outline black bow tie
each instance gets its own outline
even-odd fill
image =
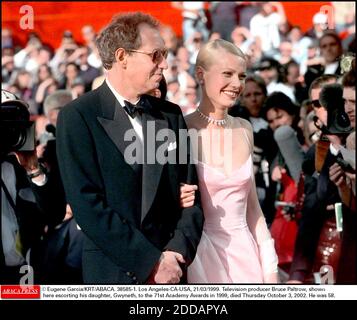
[[[128,101],[124,100],[124,105],[125,103],[124,109],[128,114],[130,116],[133,118],[135,117],[136,113],[140,114],[140,115],[148,109],[148,106],[145,99],[143,98],[141,98],[139,102],[135,105],[133,104]]]

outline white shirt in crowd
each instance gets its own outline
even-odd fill
[[[262,51],[269,51],[275,48],[278,48],[280,43],[280,38],[279,31],[278,27],[281,21],[281,16],[277,13],[273,13],[268,16],[264,16],[259,13],[252,17],[250,24],[250,32],[253,37],[258,37],[261,39]]]

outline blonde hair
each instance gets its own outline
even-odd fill
[[[202,46],[198,54],[196,62],[196,68],[201,67],[206,70],[213,64],[216,58],[213,53],[220,49],[222,49],[245,60],[247,59],[244,54],[237,46],[232,43],[222,39],[217,39],[208,42]]]

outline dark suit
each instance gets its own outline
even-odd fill
[[[47,183],[42,186],[38,186],[29,180],[26,175],[24,168],[20,166],[14,156],[10,156],[5,160],[12,164],[14,168],[16,185],[16,198],[14,202],[17,221],[19,228],[19,232],[21,236],[22,253],[25,257],[28,249],[36,245],[44,233],[44,229],[46,225],[51,229],[61,222],[64,216],[65,210],[65,202],[60,183],[57,179],[58,175],[53,169],[47,176]],[[21,266],[11,267],[7,267],[5,264],[2,242],[0,248],[0,283],[17,283],[22,274],[18,273]],[[38,283],[37,277],[34,278],[35,282]],[[0,220],[0,228],[1,226],[1,218]]]
[[[323,75],[324,75],[325,69],[325,68],[323,65],[319,64],[315,65],[308,66],[307,70],[304,75],[304,79],[305,85],[306,88],[310,88],[312,82],[319,77]],[[341,74],[341,68],[340,63],[339,63],[337,68],[334,73],[336,75],[340,76]]]
[[[164,249],[168,249],[182,254],[188,264],[192,262],[202,232],[203,216],[198,192],[194,206],[182,210],[179,205],[179,182],[198,183],[194,165],[172,164],[129,165],[124,158],[125,149],[132,141],[124,141],[124,133],[133,127],[124,111],[105,82],[101,87],[84,95],[63,108],[59,115],[57,127],[57,152],[62,177],[67,197],[77,222],[85,234],[83,258],[83,275],[85,283],[145,283]],[[146,124],[149,119],[155,121],[155,132],[161,129],[170,128],[175,132],[177,139],[177,150],[167,152],[169,157],[178,150],[184,141],[179,141],[178,130],[186,127],[180,108],[169,102],[146,96],[147,100],[152,107],[149,112],[142,115],[144,138],[146,143]],[[160,145],[164,142],[155,142],[155,151]]]

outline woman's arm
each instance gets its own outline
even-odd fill
[[[252,185],[248,195],[247,206],[247,222],[249,229],[255,240],[258,246],[260,258],[264,275],[264,283],[277,283],[278,281],[277,267],[278,261],[274,246],[274,240],[272,239],[266,223],[265,218],[261,209],[258,198],[256,188],[255,180],[253,174],[252,179]],[[253,153],[253,148],[254,144],[253,139],[253,133],[251,125],[248,121],[244,121],[244,126],[250,143],[251,153]]]

